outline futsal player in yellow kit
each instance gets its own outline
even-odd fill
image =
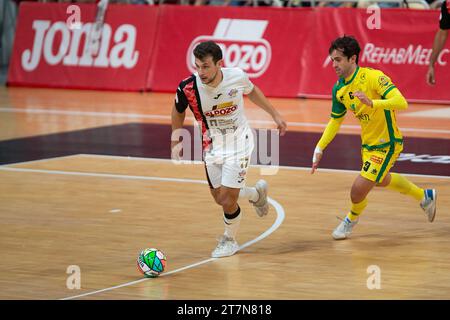
[[[436,212],[436,189],[423,189],[415,185],[402,175],[389,172],[403,148],[403,137],[397,126],[395,112],[407,108],[407,102],[401,93],[392,82],[390,78],[378,70],[358,66],[360,47],[356,39],[350,36],[344,36],[332,42],[329,53],[334,68],[339,78],[333,87],[332,96],[332,108],[331,117],[325,130],[314,151],[312,169],[312,174],[317,169],[325,149],[336,135],[345,116],[349,112],[353,113],[360,123],[362,144],[361,152],[362,156],[362,168],[360,174],[355,180],[351,189],[351,207],[346,217],[332,233],[334,239],[345,239],[350,235],[360,216],[367,205],[367,195],[374,186],[386,187],[409,196],[418,201],[431,223],[434,219]]]

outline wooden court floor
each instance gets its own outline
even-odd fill
[[[247,183],[251,185],[261,178],[268,180],[272,207],[268,217],[258,218],[249,203],[241,202],[243,217],[237,240],[246,247],[233,257],[210,260],[210,253],[223,230],[221,209],[212,202],[201,163],[175,164],[168,160],[80,154],[0,166],[0,299],[361,299],[450,299],[450,180],[448,176],[410,176],[411,180],[424,187],[435,187],[439,193],[437,218],[430,224],[416,202],[405,196],[379,188],[369,195],[369,205],[349,241],[334,241],[330,234],[348,209],[349,188],[357,172],[333,170],[321,170],[312,176],[308,169],[280,167],[276,174],[266,175],[257,165],[251,168]],[[136,121],[168,123],[173,95],[14,88],[0,88],[0,140],[4,140]],[[328,118],[329,102],[324,100],[271,99],[281,110],[294,130],[321,131]],[[404,135],[449,138],[449,119],[444,117],[416,117],[413,113],[430,112],[446,106],[412,105],[407,113],[398,117],[407,130]],[[158,279],[143,280],[136,268],[136,255],[145,247],[158,247],[166,253],[168,260],[166,273]],[[253,127],[270,126],[270,120],[250,105],[248,115]],[[67,289],[69,266],[77,266],[80,272],[81,289]],[[379,289],[369,289],[374,268],[379,271]],[[349,119],[343,131],[356,134],[355,122]]]

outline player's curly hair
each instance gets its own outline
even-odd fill
[[[334,50],[338,50],[342,52],[344,56],[345,56],[349,59],[354,55],[356,55],[356,64],[358,64],[359,58],[359,56],[361,49],[357,40],[352,36],[350,36],[344,35],[344,36],[336,39],[332,42],[329,51],[330,56],[331,54]]]
[[[222,59],[222,51],[220,47],[213,41],[204,41],[206,42],[202,42],[196,46],[193,53],[196,58],[202,60],[208,56],[212,56],[214,64],[215,63]]]

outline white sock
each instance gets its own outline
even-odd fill
[[[259,194],[255,187],[243,187],[242,189],[241,187],[239,194],[239,198],[244,198],[249,200],[253,202],[256,202],[259,198]]]
[[[231,238],[235,239],[238,229],[240,225],[241,216],[240,212],[240,208],[238,206],[238,210],[235,212],[238,214],[235,218],[231,219],[226,218],[225,213],[224,216],[224,222],[225,230],[224,235]]]

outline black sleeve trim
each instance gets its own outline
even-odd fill
[[[183,113],[189,105],[188,99],[187,98],[183,90],[186,85],[195,80],[195,76],[193,75],[188,78],[180,82],[176,92],[175,105],[176,109],[179,113]]]

